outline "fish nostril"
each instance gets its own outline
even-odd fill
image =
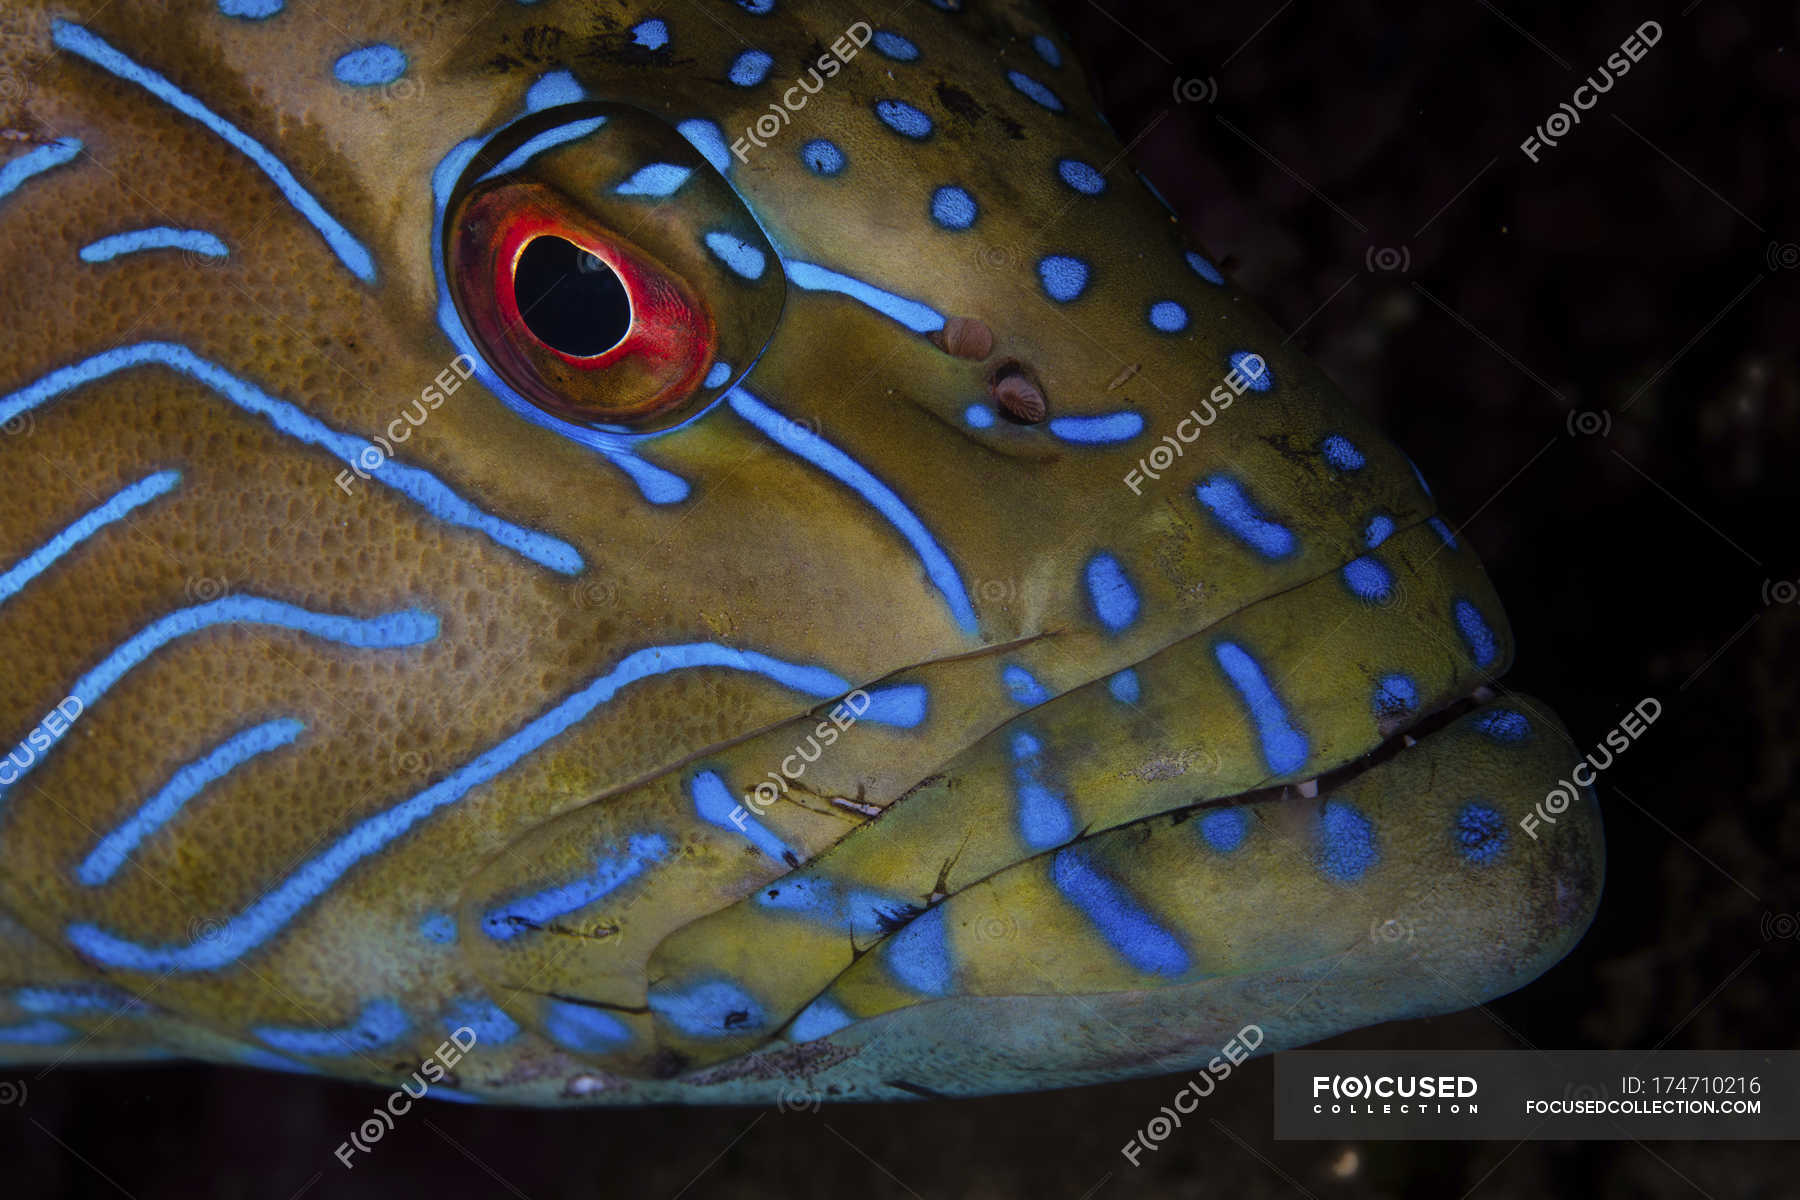
[[[930,334],[930,340],[941,349],[953,356],[978,361],[984,360],[992,354],[995,342],[994,336],[989,326],[979,318],[951,317],[942,329]]]
[[[999,364],[989,376],[990,395],[1004,414],[1013,421],[1025,424],[1038,424],[1047,416],[1047,401],[1034,372],[1017,360],[1009,359]]]

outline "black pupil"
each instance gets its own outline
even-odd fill
[[[596,356],[621,342],[631,326],[630,298],[614,270],[588,251],[564,239],[545,235],[530,242],[521,254],[514,273],[515,296],[524,322],[533,335],[555,350],[576,357]]]

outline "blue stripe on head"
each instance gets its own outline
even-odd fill
[[[552,1040],[565,1048],[579,1053],[607,1054],[631,1039],[630,1029],[611,1014],[589,1006],[563,1000],[547,999],[542,1008],[544,1030]]]
[[[890,974],[901,984],[914,991],[930,995],[944,995],[952,988],[955,973],[941,907],[927,910],[888,938],[882,950],[883,960]]]
[[[535,112],[544,109],[578,102],[585,97],[585,91],[568,70],[557,70],[543,74],[528,88],[524,106],[527,112]]]
[[[349,51],[337,59],[332,72],[339,82],[350,86],[367,87],[381,86],[394,82],[404,74],[408,64],[407,56],[397,48],[388,43],[372,43]]]
[[[933,125],[929,117],[916,107],[901,101],[889,99],[878,101],[875,106],[876,115],[887,127],[903,136],[916,140],[922,140],[932,133]]]
[[[1100,194],[1106,186],[1103,176],[1092,166],[1079,160],[1064,158],[1057,163],[1058,173],[1063,182],[1080,193],[1091,196]]]
[[[690,168],[668,163],[653,163],[641,167],[615,189],[615,194],[631,196],[666,197],[672,195],[683,186],[692,175]]]
[[[767,257],[761,249],[729,233],[717,231],[706,233],[704,240],[709,250],[736,274],[748,280],[758,280],[767,268]]]
[[[1056,854],[1051,863],[1052,880],[1059,891],[1096,926],[1104,940],[1134,968],[1148,974],[1178,976],[1189,970],[1190,958],[1178,939],[1156,920],[1125,887],[1099,872],[1079,849],[1069,849]]]
[[[1323,439],[1320,445],[1320,449],[1328,464],[1337,469],[1346,471],[1360,469],[1365,465],[1366,459],[1359,449],[1344,436],[1332,434]]]
[[[1214,475],[1196,486],[1197,498],[1226,530],[1265,557],[1275,559],[1287,557],[1297,550],[1297,538],[1284,526],[1271,520],[1258,509],[1237,481],[1226,475]]]
[[[1334,799],[1326,802],[1318,819],[1315,864],[1322,873],[1335,881],[1349,883],[1360,879],[1379,859],[1374,824],[1349,802]]]
[[[1110,632],[1117,633],[1130,626],[1139,616],[1140,602],[1136,591],[1118,560],[1107,552],[1098,552],[1090,559],[1085,570],[1085,578],[1090,601],[1099,620]]]
[[[1293,725],[1285,707],[1269,682],[1262,668],[1249,653],[1235,643],[1221,641],[1215,648],[1215,658],[1244,703],[1258,732],[1263,759],[1269,771],[1277,775],[1294,773],[1305,763],[1309,749],[1306,737]]]
[[[1476,606],[1466,599],[1459,599],[1454,603],[1453,614],[1456,626],[1477,665],[1486,668],[1497,660],[1499,651],[1497,638]]]
[[[1008,80],[1016,90],[1044,108],[1057,113],[1063,112],[1063,103],[1051,88],[1021,72],[1014,70],[1008,72]]]
[[[1110,413],[1056,417],[1048,423],[1049,432],[1059,440],[1084,445],[1107,445],[1127,441],[1142,434],[1145,422],[1142,414],[1128,409]]]
[[[879,30],[872,35],[872,46],[882,55],[892,60],[902,62],[911,62],[917,60],[920,54],[917,46],[907,38],[887,30]]]
[[[1223,286],[1225,282],[1224,277],[1212,263],[1197,253],[1188,250],[1185,257],[1188,264],[1192,270],[1207,282],[1216,286]]]

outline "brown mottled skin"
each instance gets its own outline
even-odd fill
[[[1053,70],[1029,46],[1052,27],[1029,3],[972,3],[960,14],[915,3],[887,20],[922,49],[909,65],[864,51],[728,181],[783,257],[826,265],[992,329],[992,356],[959,358],[853,299],[790,286],[772,339],[743,386],[890,485],[950,555],[980,621],[962,631],[908,543],[853,489],[783,449],[724,404],[643,450],[693,489],[681,503],[653,505],[609,462],[467,386],[398,450],[486,511],[572,544],[586,568],[561,576],[374,483],[334,484],[343,465],[162,365],[123,370],[34,409],[0,436],[0,570],[151,470],[179,469],[181,487],[89,540],[0,606],[0,748],[19,741],[86,670],[160,615],[234,593],[363,617],[417,607],[441,618],[440,636],[414,649],[353,650],[279,628],[223,627],[175,642],[126,675],[0,805],[0,1027],[30,1020],[17,988],[106,982],[144,1006],[60,1015],[73,1041],[0,1047],[0,1058],[99,1060],[169,1054],[240,1062],[266,1028],[342,1029],[378,997],[409,1014],[404,1038],[303,1060],[311,1068],[391,1086],[442,1042],[452,1001],[485,997],[523,1028],[464,1057],[456,1087],[494,1102],[766,1101],[793,1087],[865,1098],[1015,1090],[1193,1067],[1248,1022],[1285,1047],[1379,1020],[1451,1010],[1523,985],[1565,953],[1590,920],[1602,877],[1598,813],[1589,797],[1535,839],[1516,823],[1578,757],[1552,716],[1514,696],[1536,731],[1526,747],[1499,746],[1461,720],[1343,786],[1382,833],[1382,862],[1354,887],[1316,870],[1317,801],[1277,790],[1359,759],[1390,735],[1368,701],[1377,674],[1406,670],[1426,713],[1454,702],[1512,660],[1503,611],[1467,544],[1445,548],[1413,469],[1235,289],[1203,283],[1183,261],[1184,235],[1124,166],[1091,198],[1056,178],[1059,157],[1113,164],[1118,152],[1071,63]],[[709,118],[731,139],[863,12],[847,5],[784,3],[766,17],[714,0],[666,11],[619,3],[290,5],[265,22],[224,18],[213,4],[28,5],[0,19],[1,162],[55,137],[79,137],[86,151],[0,200],[0,396],[111,346],[177,342],[339,430],[372,437],[457,354],[435,320],[430,173],[452,148],[511,119],[539,75],[568,69],[594,99],[629,104],[670,123]],[[830,670],[855,685],[925,683],[930,716],[915,729],[857,724],[764,820],[814,869],[943,907],[960,972],[949,996],[926,999],[885,975],[869,940],[767,914],[749,899],[792,869],[693,812],[694,766],[751,788],[811,731],[827,704],[752,673],[694,669],[637,682],[538,751],[364,860],[242,960],[213,971],[110,970],[71,951],[66,928],[88,922],[150,946],[203,939],[351,827],[447,776],[643,647],[716,642]],[[1135,971],[1100,939],[1013,830],[1011,738],[1022,710],[1000,681],[1002,663],[1025,667],[1055,699],[1032,715],[1096,856],[1189,943],[1195,971],[1175,981]],[[52,20],[76,20],[266,145],[375,258],[377,281],[360,283],[245,155],[143,90],[51,45]],[[77,884],[71,868],[173,774],[247,724],[302,719],[303,735],[207,787],[104,888]],[[579,875],[604,847],[654,828],[673,848],[643,880],[533,936],[496,943],[479,926],[492,903]],[[1073,446],[1039,424],[967,425],[1002,360],[1028,365],[1054,417],[1135,409],[1146,433],[1119,446]],[[1222,636],[1253,646],[1311,745],[1301,769],[1275,776],[1213,651]],[[715,970],[749,982],[770,1012],[769,1032],[695,1037],[645,1009],[653,990]],[[1244,396],[1139,495],[1122,477],[1222,379],[1238,347],[1266,357],[1277,386]],[[1232,538],[1195,502],[1195,480],[1228,470],[1299,537],[1299,552],[1271,564]],[[223,261],[165,249],[89,266],[76,253],[101,236],[151,225],[210,231],[231,248]],[[1375,511],[1393,516],[1394,601],[1369,606],[1339,583]],[[1117,635],[1096,622],[1081,571],[1097,550],[1117,555],[1137,588],[1141,616]],[[574,1050],[546,1033],[546,996],[598,1006],[632,1031],[612,1053]],[[1472,873],[1445,831],[1471,795],[1500,808],[1512,833],[1503,859]],[[344,51],[378,39],[408,52],[407,75],[383,88],[346,88],[330,69]],[[1252,839],[1235,858],[1206,852],[1187,817],[1250,791]],[[1451,596],[1471,597],[1500,639],[1492,668],[1477,668],[1450,618]],[[1043,254],[1078,255],[1094,268],[1080,301],[1047,300],[1034,267]],[[798,1046],[775,1031],[828,990],[857,1021]],[[980,202],[975,228],[951,233],[928,218],[931,192],[954,181]],[[899,137],[870,112],[887,97],[915,104],[937,127],[923,143]],[[731,61],[752,44],[776,60],[766,87],[726,83]],[[798,149],[829,136],[852,164],[834,179],[807,170]],[[1316,449],[1328,432],[1353,440],[1368,466],[1334,472]],[[1012,68],[1052,85],[1068,111],[1048,112],[1006,83]],[[1184,333],[1157,333],[1144,316],[1163,297],[1192,312]],[[634,48],[629,28],[650,15],[669,20],[668,51]],[[1113,701],[1104,681],[1135,665],[1142,703]],[[457,915],[455,946],[421,937],[422,920]],[[724,275],[691,283],[717,309],[732,303]]]

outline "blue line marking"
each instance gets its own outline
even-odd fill
[[[1061,52],[1052,40],[1047,36],[1040,34],[1034,36],[1032,40],[1033,47],[1043,61],[1053,68],[1061,68],[1063,61]]]
[[[1141,683],[1134,668],[1126,668],[1113,675],[1108,682],[1108,690],[1114,698],[1122,703],[1136,705],[1141,697]]]
[[[373,283],[377,272],[369,251],[337,221],[276,157],[254,139],[155,72],[142,67],[78,24],[59,19],[53,22],[53,44],[86,59],[118,77],[141,86],[175,110],[195,120],[243,154],[271,180],[294,208],[317,230],[352,274],[365,283]]]
[[[482,182],[515,172],[540,155],[558,146],[584,138],[602,128],[608,119],[603,115],[571,121],[537,134],[513,150],[495,166],[483,173],[477,182]]]
[[[842,482],[884,516],[914,549],[932,582],[944,597],[959,627],[966,633],[975,633],[978,625],[969,596],[954,565],[927,528],[895,492],[844,451],[804,427],[789,420],[739,386],[726,394],[733,410],[787,450]]]
[[[492,1001],[479,997],[461,997],[451,1003],[444,1013],[444,1027],[447,1033],[455,1034],[460,1028],[467,1027],[475,1034],[476,1045],[482,1047],[507,1044],[520,1033],[520,1026],[512,1017]]]
[[[625,852],[598,858],[589,872],[572,880],[503,903],[484,914],[481,925],[483,932],[494,941],[508,941],[524,933],[535,932],[553,920],[593,904],[639,876],[653,863],[662,862],[670,849],[665,838],[654,833],[630,836]]]
[[[23,1011],[36,1015],[52,1015],[88,1012],[142,1012],[148,1007],[135,996],[121,989],[102,984],[76,984],[68,985],[24,987],[14,992],[14,1002]]]
[[[690,643],[646,648],[626,656],[617,666],[432,786],[359,823],[232,919],[219,936],[186,945],[150,946],[126,940],[90,924],[75,924],[66,931],[70,942],[86,956],[104,965],[144,970],[197,971],[223,967],[269,939],[362,860],[386,848],[431,814],[462,799],[469,791],[497,777],[611,700],[622,688],[645,679],[687,669],[722,668],[760,675],[785,687],[818,698],[835,697],[850,689],[845,681],[829,671],[710,643]]]
[[[649,19],[632,27],[633,43],[638,46],[652,51],[661,50],[669,44],[670,38],[666,23],[660,19]]]
[[[901,728],[914,728],[925,720],[928,712],[929,696],[927,687],[920,684],[901,684],[873,690],[867,693],[869,701],[861,719]]]
[[[1113,413],[1083,416],[1069,416],[1054,418],[1047,425],[1051,434],[1061,440],[1077,444],[1092,445],[1114,444],[1130,440],[1142,433],[1145,423],[1142,414],[1129,410],[1121,410]]]
[[[1432,529],[1436,532],[1445,546],[1450,549],[1455,550],[1459,548],[1458,540],[1445,522],[1438,518],[1432,518],[1428,523]]]
[[[0,199],[5,198],[30,178],[71,161],[78,156],[83,148],[83,142],[72,138],[59,138],[53,142],[40,146],[0,167]]]
[[[1076,849],[1059,852],[1052,861],[1051,872],[1055,887],[1096,926],[1104,939],[1135,969],[1148,974],[1179,976],[1189,971],[1189,956],[1177,938],[1160,924],[1122,885],[1102,874]]]
[[[1008,78],[1015,89],[1041,106],[1053,112],[1063,112],[1063,105],[1059,97],[1049,87],[1019,71],[1008,71]]]
[[[168,470],[155,473],[125,488],[100,505],[86,513],[10,569],[0,574],[0,605],[71,550],[107,526],[123,519],[137,509],[174,489],[180,480],[179,471]]]
[[[263,20],[282,12],[286,0],[218,0],[218,9],[224,15],[240,19],[255,20]]]
[[[1498,640],[1480,612],[1471,602],[1465,599],[1455,601],[1453,612],[1455,623],[1477,665],[1486,668],[1498,658]]]
[[[820,996],[809,1005],[792,1022],[788,1031],[789,1040],[796,1043],[808,1042],[829,1036],[852,1023],[854,1018],[829,997]]]
[[[543,1007],[545,1032],[560,1045],[580,1053],[597,1054],[610,1053],[631,1038],[630,1028],[610,1014],[589,1006],[558,1000],[547,1000]]]
[[[615,189],[616,195],[666,197],[678,191],[692,175],[690,168],[667,163],[654,163],[642,167]]]
[[[729,71],[730,82],[740,87],[753,87],[764,82],[773,64],[773,58],[764,51],[753,49],[742,51],[734,61]]]
[[[1045,782],[1041,743],[1031,733],[1015,733],[1012,743],[1018,827],[1020,835],[1025,844],[1035,850],[1043,850],[1064,844],[1075,837],[1077,830],[1065,796],[1053,789]]]
[[[1193,271],[1207,282],[1216,286],[1223,286],[1225,282],[1224,278],[1215,265],[1194,251],[1188,251],[1185,256],[1188,264]]]
[[[410,1028],[410,1022],[403,1010],[392,1000],[381,999],[368,1003],[356,1020],[342,1029],[330,1030],[266,1026],[253,1029],[252,1034],[284,1055],[346,1056],[379,1050],[399,1040]]]
[[[815,264],[788,261],[785,265],[788,281],[803,290],[837,292],[859,301],[917,333],[929,333],[942,329],[946,323],[945,316],[928,306],[876,287],[861,280]]]
[[[720,127],[713,121],[697,118],[681,122],[676,130],[684,136],[721,175],[728,173],[732,158]]]
[[[648,995],[648,1005],[657,1016],[683,1033],[697,1037],[729,1036],[762,1029],[768,1020],[760,1004],[742,987],[724,980],[713,980],[697,984],[685,991],[653,990]]]
[[[1197,485],[1196,496],[1226,530],[1264,556],[1273,559],[1282,558],[1294,553],[1298,541],[1286,527],[1267,518],[1251,501],[1239,483],[1228,476],[1215,475]]]
[[[178,769],[171,779],[129,818],[100,841],[74,872],[79,882],[90,887],[107,883],[143,841],[171,821],[193,797],[249,760],[294,742],[306,726],[299,720],[279,718],[240,732],[201,758]]]
[[[1091,196],[1100,194],[1105,189],[1105,181],[1099,171],[1089,164],[1075,159],[1061,159],[1057,165],[1058,173],[1063,182],[1073,189],[1083,194]]]
[[[333,74],[340,83],[360,87],[375,87],[392,83],[403,75],[408,65],[407,56],[396,47],[385,43],[372,43],[349,51],[337,59],[333,68]]]
[[[415,609],[399,611],[367,619],[315,612],[263,597],[234,595],[174,612],[157,619],[122,644],[71,686],[68,695],[80,702],[82,713],[89,709],[123,677],[158,650],[179,639],[222,624],[250,624],[267,625],[299,632],[329,642],[363,650],[394,649],[416,646],[435,639],[440,629],[437,617]],[[19,768],[19,779],[29,772],[37,754],[23,741],[13,751],[15,767],[21,762],[32,764]],[[0,799],[7,788],[0,787]]]
[[[42,1018],[8,1026],[0,1026],[0,1042],[31,1045],[46,1045],[62,1043],[73,1037],[73,1030],[57,1021]]]
[[[1046,688],[1028,671],[1016,665],[1006,665],[1002,671],[1002,681],[1014,701],[1022,705],[1033,706],[1044,703],[1050,697]]]
[[[1234,643],[1221,641],[1215,648],[1215,658],[1244,702],[1258,731],[1264,762],[1273,774],[1286,774],[1296,771],[1305,763],[1308,752],[1308,740],[1292,723],[1284,706],[1269,682],[1262,668],[1249,653]]]
[[[734,273],[747,280],[760,279],[767,267],[766,255],[757,247],[729,233],[714,231],[706,234],[703,239],[709,250]]]
[[[772,860],[785,864],[800,858],[779,837],[763,825],[752,812],[738,800],[715,771],[704,771],[695,775],[689,786],[697,814],[711,825],[746,838],[761,852]],[[740,828],[737,815],[742,808],[742,824]]]
[[[913,62],[919,58],[920,52],[916,44],[899,34],[886,30],[879,30],[873,34],[872,43],[877,52],[894,61],[903,62]]]
[[[585,98],[585,91],[571,73],[566,70],[546,72],[530,85],[525,98],[524,106],[527,112],[535,112],[544,109],[579,102]]]
[[[912,990],[931,995],[945,995],[951,988],[955,978],[941,906],[928,910],[911,921],[887,940],[882,952],[885,965],[896,980]]]
[[[155,363],[166,366],[205,385],[242,410],[266,418],[281,433],[326,450],[350,468],[360,455],[380,453],[370,441],[332,429],[297,407],[276,398],[178,343],[146,342],[105,351],[74,364],[57,369],[17,391],[0,396],[0,425],[66,392],[124,370]],[[373,480],[404,495],[445,523],[471,529],[547,568],[569,576],[580,572],[585,565],[580,554],[568,543],[492,516],[470,504],[428,472],[392,459],[374,459],[381,465],[367,473]]]
[[[165,227],[156,227],[116,234],[97,240],[77,252],[82,261],[92,264],[108,261],[120,255],[158,249],[179,249],[213,258],[228,257],[228,249],[223,241],[211,233],[198,230],[181,230]]]
[[[1118,560],[1111,553],[1099,552],[1090,559],[1085,570],[1085,578],[1090,600],[1101,623],[1112,633],[1119,633],[1136,621],[1140,608],[1140,602],[1136,591]]]

